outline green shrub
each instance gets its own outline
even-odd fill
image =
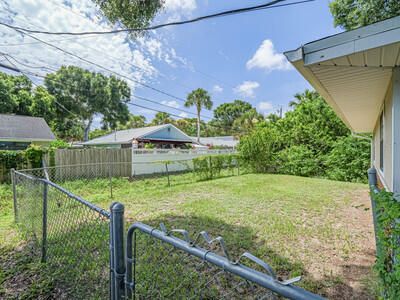
[[[240,155],[241,166],[244,165],[249,167],[252,171],[259,172],[271,172],[276,170],[276,155],[280,148],[281,143],[279,139],[279,134],[275,128],[269,127],[262,127],[258,128],[248,135],[243,137],[240,142],[238,148]]]
[[[326,175],[329,179],[344,181],[367,182],[367,176],[366,172],[370,165],[370,141],[363,139],[356,138],[352,136],[340,137],[334,144],[332,151],[327,155],[326,162]]]
[[[300,145],[298,146],[292,146],[285,149],[279,152],[277,156],[277,161],[278,165],[277,169],[279,173],[294,175],[303,176],[316,176],[321,175],[321,170],[319,161],[311,149],[304,145]]]
[[[55,140],[50,143],[49,148],[56,149],[64,149],[69,148],[70,144],[62,140]]]
[[[4,166],[5,169],[17,168],[19,167],[26,162],[25,152],[23,151],[4,150],[0,150],[0,165]]]
[[[377,257],[375,267],[380,277],[383,293],[385,295],[385,299],[400,299],[400,245],[399,241],[400,237],[400,202],[394,199],[393,194],[385,191],[383,191],[373,195],[376,202],[377,228],[378,246]]]
[[[25,151],[25,156],[27,159],[31,164],[32,168],[40,168],[42,165],[42,158],[44,153],[47,152],[47,149],[43,148],[42,147],[37,145],[31,144]]]
[[[223,169],[233,170],[235,166],[236,162],[236,156],[229,154],[225,155],[202,156],[194,159],[193,160],[194,174],[201,180],[207,180],[215,178],[220,176]]]

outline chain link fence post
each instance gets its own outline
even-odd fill
[[[165,166],[167,177],[168,183],[168,187],[170,187],[170,180],[168,166],[168,162],[165,162]]]
[[[42,213],[42,245],[41,262],[46,262],[47,256],[47,208],[48,188],[48,183],[44,181],[43,184],[43,194]]]
[[[17,182],[16,181],[15,170],[13,167],[10,171],[11,173],[12,189],[13,193],[13,197],[14,213],[14,219],[15,223],[18,223],[18,215],[17,198],[16,186]]]
[[[111,235],[110,239],[111,243],[111,268],[112,266],[111,299],[114,300],[118,300],[125,299],[125,272],[126,266],[125,259],[124,236],[124,205],[120,203],[116,202],[110,206],[111,214]]]

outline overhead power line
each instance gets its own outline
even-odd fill
[[[12,66],[7,65],[2,63],[0,63],[0,67],[2,68],[6,68],[4,69],[10,70],[15,72],[20,73],[19,69]]]
[[[140,96],[134,95],[135,98],[152,103],[168,108],[172,109],[196,116],[197,116],[197,114],[193,112],[176,107],[154,100]],[[1,55],[6,58],[7,57],[13,60],[17,63],[29,68],[32,68],[43,69],[48,67],[33,66],[26,64],[21,63],[21,62],[16,59],[11,55],[4,53],[0,52],[0,56]],[[26,77],[28,73],[28,75],[41,78],[45,80],[46,76],[28,71],[23,71],[20,69],[16,69],[12,68],[14,71],[23,73]],[[210,120],[213,118],[208,116],[203,115],[199,115],[204,119],[208,119]],[[62,84],[56,80],[52,80],[49,78],[46,79],[57,84]]]
[[[129,28],[106,31],[97,31],[75,32],[53,32],[49,31],[33,30],[20,27],[14,26],[4,23],[0,23],[1,24],[10,28],[21,30],[25,32],[42,34],[53,35],[90,35],[109,34],[113,34],[125,32],[130,33],[141,31],[147,31],[159,29],[164,27],[181,25],[186,24],[193,23],[205,20],[219,17],[223,17],[232,15],[246,13],[252,11],[295,5],[316,1],[314,0],[305,0],[294,2],[279,4],[277,3],[283,2],[288,0],[275,0],[262,4],[253,6],[230,10],[198,17],[197,18],[181,21],[171,22],[140,28]]]
[[[153,108],[152,108],[142,105],[130,102],[129,102],[126,104],[133,106],[152,111],[161,113],[165,113],[169,115],[170,116],[175,117],[179,119],[186,119],[176,114],[167,112]],[[220,126],[208,123],[205,123],[206,126],[212,127],[225,130],[232,130],[232,128],[228,128],[224,126]]]
[[[25,76],[25,77],[29,78],[25,72],[19,68],[11,61],[10,61],[8,57],[3,54],[3,55],[8,62],[15,68],[16,72],[18,72]],[[68,109],[62,104],[55,99],[54,100],[54,101],[60,108],[74,116],[79,118],[79,116],[78,116],[74,113]],[[32,81],[31,81],[34,86],[38,87],[38,85]]]
[[[159,89],[151,86],[147,84],[131,78],[127,76],[114,71],[95,62],[91,61],[76,54],[61,48],[60,47],[45,41],[35,36],[28,33],[24,32],[20,29],[16,28],[12,28],[13,26],[9,28],[13,29],[21,34],[26,35],[30,37],[35,40],[39,41],[46,45],[64,53],[68,55],[78,59],[82,61],[95,66],[106,71],[123,78],[133,82],[147,88],[177,100],[185,102],[186,100],[177,96],[173,95],[169,93]],[[0,22],[0,26],[5,24]]]
[[[19,68],[8,59],[7,56],[12,59],[13,59],[13,57],[6,54],[0,53],[9,63],[13,65],[12,67],[6,66],[10,69],[16,72],[18,72],[22,74],[27,77],[32,76],[42,78],[46,78],[46,76],[40,74],[34,73],[27,71],[25,71]],[[193,112],[175,107],[170,105],[164,104],[154,100],[140,96],[133,95],[134,98],[152,103],[168,108],[180,111],[189,114],[197,116],[197,114]],[[163,112],[168,114],[172,116],[178,117],[183,119],[185,117],[169,112],[159,110],[150,108],[146,108],[152,110],[159,112]],[[62,107],[62,109],[76,116],[75,114],[68,110],[65,106],[60,103],[56,101],[55,101],[58,105]],[[213,117],[203,116],[205,115],[201,115],[199,116],[203,119],[207,119],[211,120],[212,118]],[[46,79],[57,84],[62,84],[56,80],[53,80],[48,78]],[[132,105],[136,104],[137,103],[127,102],[127,104]],[[35,86],[39,86],[36,83],[32,82]],[[1,68],[4,64],[0,64]],[[212,126],[217,127],[217,126],[212,125]],[[224,129],[226,129],[225,126]]]
[[[183,112],[187,114],[191,114],[192,115],[197,116],[197,114],[193,112],[191,112],[187,110],[181,109],[178,107],[176,107],[162,103],[161,103],[157,101],[153,100],[143,97],[135,95],[134,96],[135,98],[152,103],[169,108]],[[205,115],[200,115],[202,118],[207,119],[212,119],[212,117],[204,116]]]
[[[170,116],[180,119],[185,119],[185,117],[183,117],[177,114],[153,108],[135,103],[129,102],[125,104],[156,112],[165,113],[169,115]],[[38,77],[45,78],[45,76],[37,74],[24,71],[19,68],[3,54],[2,56],[12,65],[12,67],[5,65],[8,69],[11,69],[16,72],[20,73],[29,78],[28,74],[32,76]],[[57,105],[63,110],[69,113],[75,117],[79,118],[80,117],[68,109],[61,103],[56,100],[54,100]],[[229,128],[224,126],[214,125],[216,124],[205,123],[206,125],[207,126],[220,129],[227,130],[232,130],[232,128]],[[166,105],[161,104],[155,101],[139,96],[133,96],[136,98],[153,102],[160,105],[175,109],[174,107]],[[32,85],[39,86],[33,82],[32,81]],[[184,111],[188,113],[195,114],[188,111]],[[0,63],[0,67],[3,67],[3,64]],[[204,119],[204,116],[200,116],[203,117]]]

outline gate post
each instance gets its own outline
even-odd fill
[[[112,274],[111,283],[111,299],[116,300],[125,299],[125,272],[126,266],[125,261],[124,238],[124,205],[120,203],[116,202],[111,205],[111,223],[110,221],[111,231],[110,229],[111,234],[110,238],[111,244],[111,260],[110,265]]]
[[[14,214],[14,218],[15,223],[18,223],[18,214],[17,201],[16,184],[15,170],[13,167],[11,170],[11,176],[12,186],[13,196]]]

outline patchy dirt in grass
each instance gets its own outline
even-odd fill
[[[338,240],[332,236],[332,245],[318,246],[319,241],[314,241],[313,245],[320,256],[324,258],[323,270],[321,267],[320,260],[317,260],[318,264],[312,264],[308,269],[315,279],[320,279],[329,282],[329,277],[333,276],[342,280],[326,287],[326,296],[330,299],[375,299],[374,294],[372,296],[370,287],[366,286],[368,279],[372,277],[372,267],[375,261],[375,242],[373,222],[369,194],[367,190],[359,190],[352,193],[349,198],[348,205],[343,206],[334,212],[335,227],[340,231],[347,233],[346,239]]]

